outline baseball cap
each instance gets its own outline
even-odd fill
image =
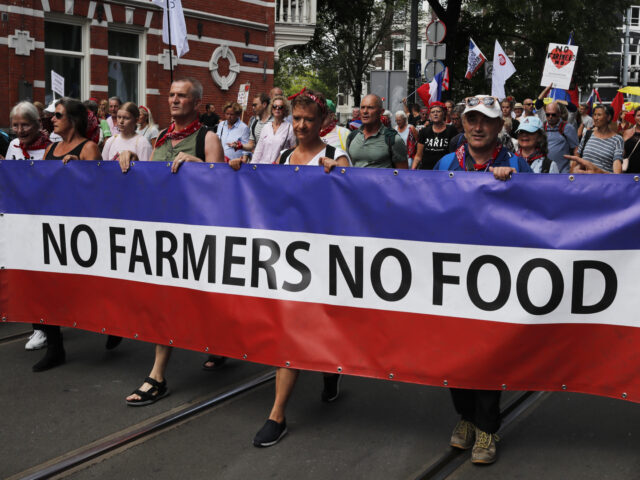
[[[502,113],[499,100],[497,98],[487,95],[477,95],[475,96],[466,98],[465,103],[466,107],[463,113],[463,116],[473,111],[477,111],[490,118],[497,118],[502,117]]]
[[[530,132],[528,133],[533,133],[539,130],[543,130],[543,125],[540,119],[536,116],[528,116],[523,119],[520,123],[519,127],[516,132],[517,133],[521,131]]]

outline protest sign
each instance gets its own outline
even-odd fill
[[[547,86],[553,83],[555,88],[564,89],[569,89],[579,47],[574,45],[566,45],[553,43],[549,45],[541,82],[541,86]]]

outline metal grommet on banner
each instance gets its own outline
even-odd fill
[[[214,169],[214,165],[212,164],[211,163],[209,168],[211,169]]]
[[[204,351],[205,349],[205,352],[209,352],[209,347],[205,347]]]
[[[243,354],[242,358],[244,359],[242,360],[246,360],[247,358],[247,354]]]
[[[4,215],[4,213],[0,213],[0,217],[3,217]]]
[[[443,383],[444,386],[447,386],[448,385],[448,381],[446,380],[444,380]]]
[[[570,180],[571,182],[575,180],[575,179],[574,175],[571,175],[567,178],[569,178],[569,182]]]
[[[294,170],[296,172],[300,171],[299,170],[299,168],[297,165]]]
[[[502,390],[506,390],[507,389],[507,385],[506,384],[502,384],[501,386]]]
[[[34,161],[31,161],[30,164],[30,166],[33,166],[34,165]]]
[[[338,366],[340,367],[337,367],[337,372],[340,373],[342,372],[342,367]]]
[[[104,328],[102,328],[101,333],[105,333],[106,329]]]
[[[77,322],[74,322],[73,325],[73,327],[77,327]]]
[[[449,172],[449,178],[453,178],[454,177],[454,173],[453,172]]]
[[[0,266],[0,270],[4,270],[5,268],[5,266]]]
[[[392,373],[389,374],[389,379],[393,379],[394,378],[394,374]]]
[[[136,334],[135,332],[134,337],[136,340],[139,336],[139,334],[137,333]]]
[[[627,398],[627,393],[622,393],[622,398],[625,399]]]
[[[41,325],[42,324],[44,323],[44,319],[41,318],[40,321]]]
[[[398,170],[394,170],[393,174],[395,175],[393,176],[397,176],[398,174]]]
[[[170,345],[173,345],[173,340],[170,339],[169,342]]]
[[[344,168],[341,169],[341,174],[342,174],[346,173],[346,169]]]
[[[290,366],[290,362],[288,361],[286,361],[285,364],[286,367],[289,367]]]
[[[257,170],[257,165],[253,165],[252,169],[253,167],[253,170]]]
[[[167,162],[166,166],[169,167],[171,166],[171,162]]]
[[[101,163],[99,160],[97,163],[98,168],[100,165],[101,167]]]
[[[567,390],[567,386],[563,384],[562,386],[562,390]]]
[[[640,177],[638,176],[634,176],[634,181],[636,182],[640,181]]]
[[[3,316],[2,318],[2,322],[7,322],[7,317]]]

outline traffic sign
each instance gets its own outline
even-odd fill
[[[445,66],[443,62],[439,60],[433,60],[428,62],[425,68],[424,72],[425,82],[429,82],[439,73],[445,70]]]
[[[446,34],[446,27],[444,23],[438,19],[436,19],[429,23],[426,30],[426,35],[427,41],[433,44],[438,44],[444,41]]]

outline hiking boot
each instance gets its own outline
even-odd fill
[[[476,428],[475,431],[476,440],[472,451],[472,463],[481,464],[490,464],[495,462],[497,454],[496,449],[496,442],[499,441],[499,437],[495,434],[488,433]]]
[[[450,440],[450,446],[463,450],[466,450],[473,447],[476,433],[476,428],[471,422],[464,420],[460,420],[455,427]]]

